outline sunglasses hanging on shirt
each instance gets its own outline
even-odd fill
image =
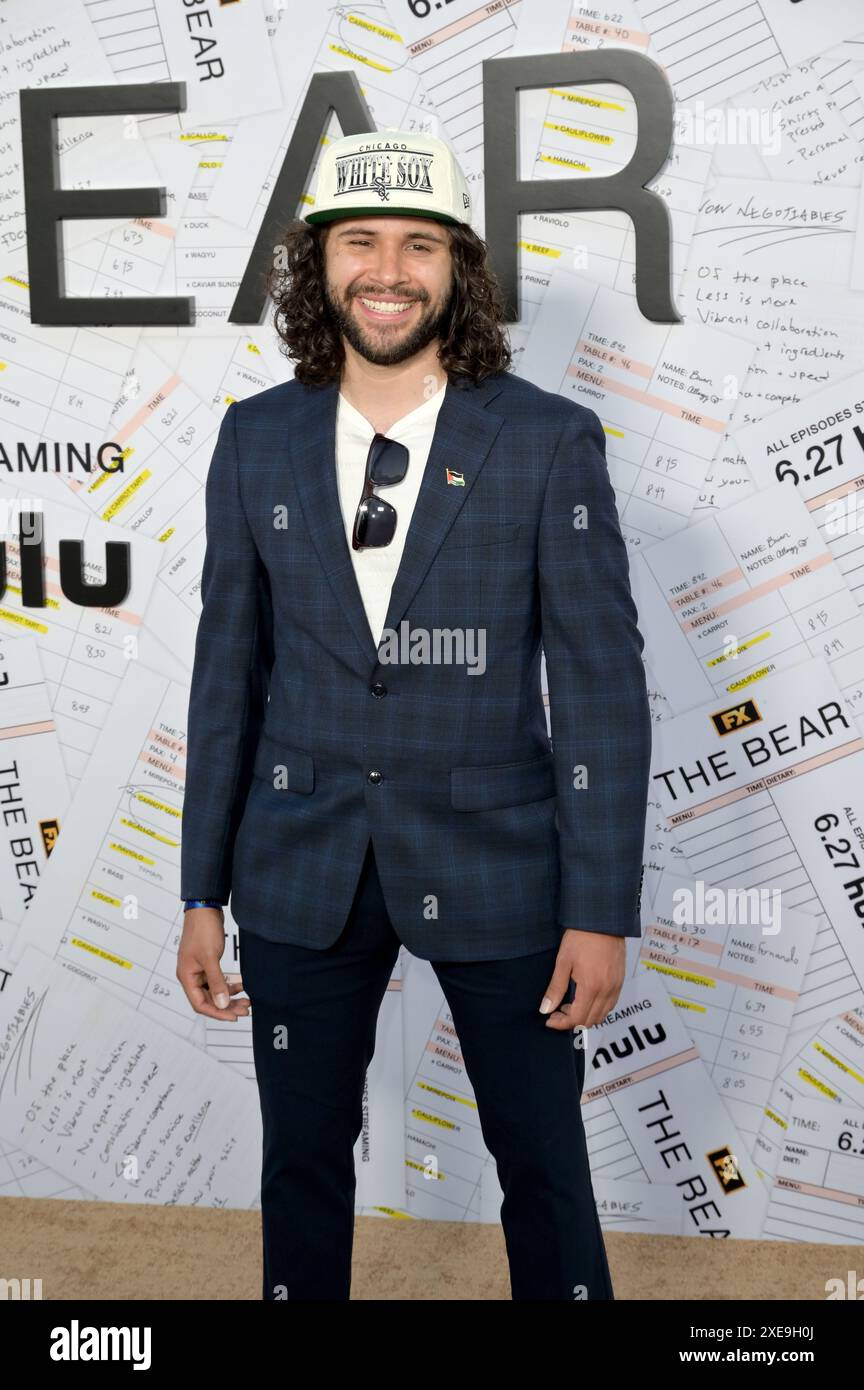
[[[355,517],[352,536],[352,549],[359,550],[369,547],[384,547],[392,541],[397,521],[397,513],[391,504],[375,495],[374,488],[392,486],[405,479],[409,461],[409,451],[405,445],[376,432],[371,442],[366,461],[363,491]]]

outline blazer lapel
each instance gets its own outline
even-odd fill
[[[503,417],[486,412],[486,406],[502,391],[494,376],[479,385],[457,388],[448,382],[438,414],[429,454],[390,598],[384,629],[396,629],[448,531],[465,502],[503,424]],[[365,677],[377,661],[377,650],[355,574],[339,498],[336,467],[336,421],[340,381],[322,387],[304,387],[291,419],[295,482],[304,518],[328,582],[355,636],[354,667]],[[447,468],[464,475],[464,487],[447,483]]]
[[[376,649],[357,582],[345,533],[336,475],[336,417],[340,384],[337,380],[322,387],[303,387],[298,403],[289,415],[295,483],[308,532],[318,554],[324,574],[355,636],[357,645],[351,649],[353,667],[365,675],[376,658]]]
[[[405,540],[404,549],[392,589],[384,626],[386,630],[396,630],[451,526],[466,502],[504,421],[502,416],[487,412],[486,407],[502,388],[491,379],[476,388],[458,389],[448,382],[439,412],[425,469]],[[448,484],[447,469],[463,474],[465,486]]]

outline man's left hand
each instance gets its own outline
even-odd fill
[[[624,980],[626,964],[626,937],[584,930],[567,929],[563,933],[554,971],[540,1008],[541,1012],[548,1013],[546,1027],[560,1030],[594,1026],[602,1022],[615,1005]],[[577,983],[573,1003],[561,1005],[571,980]]]

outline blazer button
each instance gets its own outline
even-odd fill
[[[381,772],[377,770],[373,770],[368,773],[367,781],[374,784],[378,784],[383,780],[383,776]]]
[[[371,692],[375,697],[380,698],[386,695],[387,689],[385,685],[380,681],[376,681],[371,687]]]

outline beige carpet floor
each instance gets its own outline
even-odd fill
[[[0,1199],[0,1278],[42,1279],[43,1298],[85,1300],[260,1299],[260,1213],[8,1197]],[[864,1277],[863,1247],[614,1234],[605,1237],[616,1296],[620,1300],[824,1300],[827,1278],[846,1278],[850,1269]],[[509,1300],[506,1254],[500,1226],[368,1217],[356,1218],[352,1300]]]

